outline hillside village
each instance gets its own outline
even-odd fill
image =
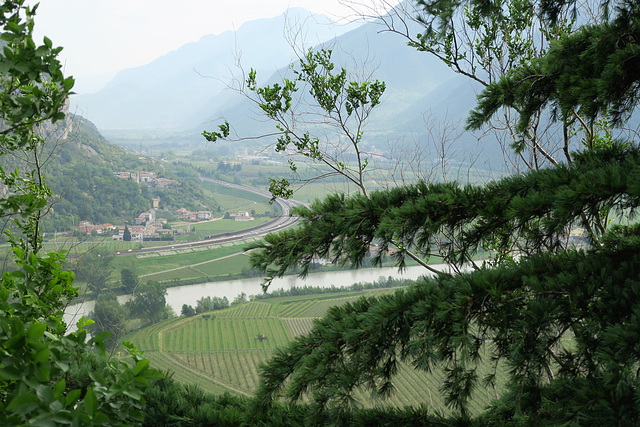
[[[124,240],[124,235],[125,227],[130,231],[132,241],[157,240],[174,240],[176,235],[183,235],[188,233],[188,228],[171,228],[168,224],[168,220],[164,218],[156,218],[156,210],[152,208],[148,211],[140,214],[134,219],[134,224],[118,225],[114,225],[109,223],[101,224],[93,224],[89,221],[81,221],[74,231],[77,233],[83,233],[89,235],[111,236],[111,240],[120,241]],[[180,208],[175,211],[176,216],[181,220],[188,222],[192,222],[205,221],[214,219],[212,211],[202,211],[192,212],[184,208]],[[228,213],[224,216],[216,219],[230,219],[234,221],[252,221],[255,219],[246,211],[240,211],[234,214]],[[153,199],[154,205],[157,207],[157,199]]]
[[[129,171],[123,171],[121,172],[114,172],[114,176],[115,176],[121,179],[132,180],[139,184],[143,184],[153,186],[157,188],[161,188],[176,187],[180,185],[179,181],[171,179],[163,178],[158,178],[154,172],[136,171],[133,172]]]

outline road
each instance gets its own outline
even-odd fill
[[[282,211],[281,215],[266,223],[239,231],[209,236],[202,240],[194,242],[184,243],[174,243],[164,246],[138,249],[134,249],[127,251],[118,252],[117,255],[137,254],[144,253],[188,248],[236,241],[254,237],[264,236],[269,233],[281,230],[291,226],[299,219],[290,215],[290,211],[292,207],[303,204],[292,200],[288,200],[280,198],[276,198],[274,202],[280,207]],[[255,188],[250,186],[230,183],[209,178],[201,177],[200,179],[206,181],[211,182],[231,188],[249,192],[271,199],[271,194],[267,191]]]

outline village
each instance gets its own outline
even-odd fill
[[[134,219],[133,224],[115,225],[108,223],[95,225],[88,221],[81,221],[74,231],[81,234],[99,236],[110,236],[113,241],[139,241],[162,240],[175,240],[175,236],[183,235],[188,233],[189,228],[172,227],[168,224],[168,220],[164,218],[156,218],[156,209],[158,206],[159,199],[154,198],[152,202],[154,207],[148,211],[141,213]],[[255,219],[246,211],[240,211],[234,214],[227,213],[222,217],[214,218],[212,211],[202,211],[192,212],[184,208],[179,208],[175,212],[178,219],[187,222],[195,222],[213,220],[229,219],[235,221],[252,221]]]
[[[160,178],[156,177],[156,173],[152,172],[139,171],[137,172],[124,171],[122,172],[114,172],[114,176],[115,176],[121,179],[132,180],[139,184],[144,184],[156,187],[157,188],[165,188],[179,186],[179,181],[171,179],[164,178]]]

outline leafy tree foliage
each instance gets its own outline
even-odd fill
[[[32,155],[35,160],[33,169],[24,174],[15,173],[7,174],[0,167],[0,180],[10,190],[8,196],[0,198],[0,216],[13,218],[14,233],[5,229],[18,269],[2,273],[0,284],[0,425],[45,425],[60,424],[83,425],[125,425],[138,423],[142,420],[143,394],[150,380],[159,375],[131,346],[126,349],[127,356],[112,362],[106,358],[104,340],[111,334],[101,333],[89,339],[85,328],[91,321],[80,321],[76,332],[69,333],[62,317],[65,304],[78,293],[73,286],[74,274],[64,269],[64,253],[41,254],[41,215],[51,193],[44,180],[38,155],[44,142],[40,134],[47,126],[64,118],[63,108],[73,84],[73,79],[64,77],[57,56],[61,48],[55,48],[47,37],[39,47],[33,39],[35,7],[25,6],[24,1],[7,1],[0,4],[0,22],[3,47],[0,57],[0,145],[2,154],[20,151]],[[105,372],[93,375],[84,387],[78,387],[71,377],[74,365],[93,354]]]
[[[181,315],[186,317],[190,317],[195,315],[196,314],[196,310],[190,305],[186,304],[183,304],[181,308]]]
[[[97,294],[106,289],[109,280],[113,272],[113,268],[111,264],[114,259],[115,255],[107,249],[104,249],[99,246],[96,246],[84,254],[77,264],[76,269],[76,275],[78,279],[86,282],[90,290]]]
[[[240,92],[257,105],[263,114],[275,124],[277,140],[273,147],[275,151],[289,156],[289,167],[295,178],[291,180],[284,178],[278,180],[271,178],[269,190],[274,197],[290,198],[293,193],[292,184],[301,184],[339,176],[366,194],[365,173],[370,160],[362,148],[364,128],[371,112],[380,103],[386,87],[384,82],[352,80],[345,68],[337,69],[331,59],[333,52],[324,48],[316,51],[310,50],[299,59],[299,65],[291,67],[294,75],[294,79],[284,78],[282,83],[258,87],[256,70],[250,70]],[[300,176],[294,155],[320,167],[320,171],[309,177]],[[215,132],[202,132],[207,141],[215,142],[219,139],[229,139],[230,125],[226,122]],[[303,103],[308,105],[308,111],[297,111],[294,105]],[[300,90],[309,94],[295,94]],[[311,101],[304,98],[309,96]]]
[[[475,273],[421,280],[415,287],[389,297],[365,299],[332,311],[311,332],[280,351],[263,372],[263,384],[259,394],[266,401],[281,393],[295,401],[309,389],[318,406],[349,407],[354,389],[361,385],[382,396],[392,390],[391,381],[400,360],[425,370],[444,365],[449,376],[442,389],[447,401],[465,417],[467,400],[475,388],[490,385],[492,379],[477,376],[478,363],[507,363],[510,379],[508,399],[512,411],[530,417],[560,421],[577,415],[592,417],[602,410],[627,415],[627,420],[637,422],[640,408],[632,402],[639,380],[636,371],[639,356],[629,335],[640,328],[635,316],[635,294],[640,283],[638,268],[638,226],[619,227],[603,237],[601,245],[585,251],[563,250],[561,243],[568,224],[578,222],[584,207],[594,202],[608,202],[621,211],[640,205],[635,176],[640,170],[640,150],[616,146],[609,151],[581,157],[574,167],[560,167],[495,182],[485,188],[421,186],[372,193],[369,199],[360,196],[340,199],[345,204],[338,211],[326,209],[339,199],[334,195],[312,209],[300,209],[298,213],[309,220],[299,232],[281,234],[277,246],[266,242],[262,256],[255,255],[254,265],[265,270],[270,263],[296,265],[298,261],[326,249],[346,262],[358,265],[368,244],[374,238],[383,245],[395,239],[414,242],[419,248],[439,226],[459,229],[458,241],[450,242],[453,260],[459,250],[470,251],[484,239],[513,230],[532,252],[518,263],[492,269],[480,269]],[[595,410],[588,402],[596,395],[614,393],[614,389],[622,392]],[[362,202],[377,206],[354,225],[356,211],[362,213]],[[552,400],[556,412],[546,413],[541,403]],[[532,216],[542,219],[538,228],[530,229],[528,225]],[[270,255],[290,252],[299,256],[274,258]]]
[[[139,279],[135,272],[132,268],[123,268],[121,271],[121,283],[126,292],[131,293],[135,290],[139,282]]]
[[[210,311],[219,310],[226,308],[230,306],[228,299],[225,297],[216,297],[206,296],[208,297],[203,297],[197,300],[196,309],[195,307],[196,313],[201,313]]]
[[[617,141],[570,155],[570,162],[489,183],[484,187],[424,183],[351,196],[333,195],[311,206],[294,209],[304,221],[299,229],[269,235],[264,242],[253,244],[252,265],[271,278],[301,264],[305,275],[313,256],[329,257],[347,265],[360,266],[372,243],[383,247],[373,261],[379,264],[386,249],[395,247],[397,264],[402,266],[408,250],[428,258],[439,235],[448,236],[439,248],[448,262],[460,265],[490,243],[499,250],[515,243],[520,250],[520,259],[506,259],[493,268],[477,265],[472,272],[460,274],[441,273],[391,295],[365,299],[331,309],[307,336],[299,337],[264,366],[252,413],[259,418],[282,398],[291,403],[309,398],[311,405],[308,422],[345,422],[358,413],[355,390],[363,389],[383,398],[394,390],[393,379],[401,361],[426,371],[440,366],[447,375],[439,391],[454,413],[450,418],[425,417],[420,420],[445,424],[500,425],[637,425],[640,421],[640,354],[638,350],[640,274],[640,226],[636,224],[613,226],[583,249],[569,246],[569,230],[587,226],[605,209],[627,219],[640,207],[640,150],[635,142]],[[588,119],[607,112],[617,119],[634,108],[640,74],[630,72],[638,57],[637,23],[640,19],[640,10],[635,2],[604,2],[617,8],[604,22],[560,39],[544,59],[524,64],[484,92],[470,123],[482,123],[495,113],[495,106],[517,106],[526,122],[527,105],[555,104],[560,115],[570,108],[580,109]],[[473,5],[483,19],[490,20],[502,11],[501,1],[420,1],[433,16],[433,34],[444,34],[453,13],[464,5]],[[482,414],[471,418],[468,401],[476,390],[494,386],[497,370],[504,370],[509,380],[496,401]],[[573,2],[542,2],[539,12],[553,20]],[[609,48],[607,62],[597,55],[602,42]],[[556,67],[553,58],[567,54],[566,66]],[[480,365],[493,367],[490,375],[480,375]],[[401,413],[388,410],[387,415],[400,421]],[[587,90],[593,97],[578,95]],[[624,65],[613,59],[624,58]]]
[[[141,317],[146,323],[155,323],[168,317],[166,302],[166,287],[158,282],[150,280],[146,282],[141,283],[137,286],[133,295],[134,299],[130,303],[130,309],[132,316]]]
[[[94,335],[104,331],[111,332],[112,336],[105,340],[105,344],[111,347],[118,344],[125,331],[125,324],[128,318],[128,312],[125,306],[121,305],[118,300],[116,295],[111,291],[100,293],[96,299],[94,307],[89,316],[95,323],[86,328]]]
[[[638,101],[638,69],[640,62],[637,49],[640,32],[638,21],[638,6],[630,1],[622,5],[615,18],[609,22],[582,26],[576,33],[565,36],[552,45],[546,55],[517,70],[487,88],[480,97],[478,106],[471,114],[468,124],[470,128],[479,128],[501,107],[515,108],[521,114],[517,130],[523,132],[527,129],[533,114],[551,103],[557,118],[565,119],[578,111],[588,120],[592,122],[602,113],[608,113],[613,123],[618,124],[632,112]]]

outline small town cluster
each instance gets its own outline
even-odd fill
[[[126,226],[131,236],[131,240],[140,241],[154,239],[170,239],[176,235],[186,234],[187,230],[179,228],[175,229],[165,228],[165,224],[167,224],[167,219],[161,218],[156,218],[155,209],[151,209],[150,211],[142,213],[134,220],[134,225],[127,224]],[[87,234],[97,234],[103,236],[107,236],[111,235],[113,240],[124,240],[125,225],[114,225],[110,223],[95,225],[88,221],[81,221],[79,225],[76,227],[76,231],[83,232]]]
[[[122,172],[114,172],[115,176],[121,179],[133,180],[139,184],[144,184],[156,187],[157,188],[163,188],[174,187],[179,185],[179,181],[165,178],[160,178],[156,177],[156,173],[152,172],[148,172],[142,171],[136,172],[124,171]]]
[[[126,226],[131,236],[131,241],[158,240],[171,240],[174,236],[188,234],[188,228],[170,228],[165,225],[169,222],[164,218],[157,218],[154,208],[140,214],[134,220],[134,224]],[[111,235],[113,240],[124,240],[125,226],[114,225],[110,223],[95,225],[88,221],[81,221],[75,229],[77,232],[105,236]],[[185,221],[193,222],[213,219],[213,213],[210,211],[204,211],[192,212],[184,208],[181,208],[174,211],[178,218]],[[252,221],[255,219],[246,211],[240,211],[235,214],[229,214],[227,218],[237,221]],[[153,206],[157,207],[159,199],[153,198]]]

